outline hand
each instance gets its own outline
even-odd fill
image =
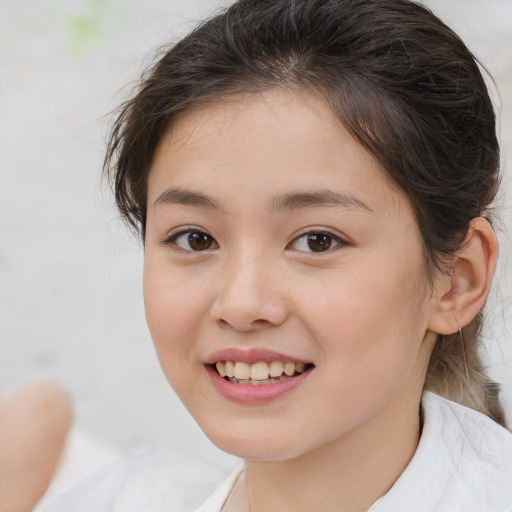
[[[61,458],[72,422],[72,412],[69,398],[61,388],[49,381],[39,381],[25,385],[0,401],[0,512],[30,512],[47,490]]]

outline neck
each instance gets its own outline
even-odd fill
[[[380,497],[387,492],[398,478],[414,455],[420,437],[419,396],[410,396],[406,414],[403,409],[398,411],[393,407],[387,408],[351,432],[301,456],[283,461],[246,461],[246,474],[251,512],[275,512],[285,510],[300,512],[319,510],[326,512],[364,512]]]

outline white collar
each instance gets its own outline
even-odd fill
[[[410,463],[388,493],[370,509],[376,512],[512,512],[512,434],[482,414],[429,392],[425,392],[422,401],[424,424],[419,445]],[[228,496],[237,478],[243,470],[242,462],[224,482],[196,512],[219,512]]]
[[[237,480],[244,469],[244,462],[241,462],[230,474],[224,482],[216,490],[195,512],[220,512],[225,502],[229,496]]]

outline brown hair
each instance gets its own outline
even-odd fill
[[[339,120],[360,143],[375,156],[393,179],[409,195],[423,239],[429,276],[436,267],[448,271],[443,262],[458,249],[465,238],[471,219],[486,214],[498,188],[499,149],[495,129],[495,115],[484,80],[475,59],[458,36],[426,8],[409,0],[239,0],[222,13],[203,23],[174,46],[164,49],[157,62],[143,74],[136,94],[120,108],[109,141],[105,167],[114,187],[117,204],[123,217],[144,237],[146,214],[146,183],[154,152],[163,134],[180,115],[231,94],[253,92],[279,87],[318,91],[324,96]],[[440,335],[430,361],[425,387],[485,413],[503,425],[504,415],[498,400],[498,387],[486,378],[479,353],[482,313],[459,333],[446,336]]]

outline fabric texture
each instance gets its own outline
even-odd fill
[[[512,434],[482,414],[428,392],[423,395],[424,424],[421,439],[415,454],[405,470],[391,489],[371,510],[377,512],[512,512]],[[220,512],[223,505],[237,477],[243,469],[242,463],[226,478],[226,472],[199,461],[176,460],[171,465],[155,463],[155,461],[142,459],[122,462],[108,467],[50,505],[46,512]],[[210,494],[217,485],[217,490]]]

